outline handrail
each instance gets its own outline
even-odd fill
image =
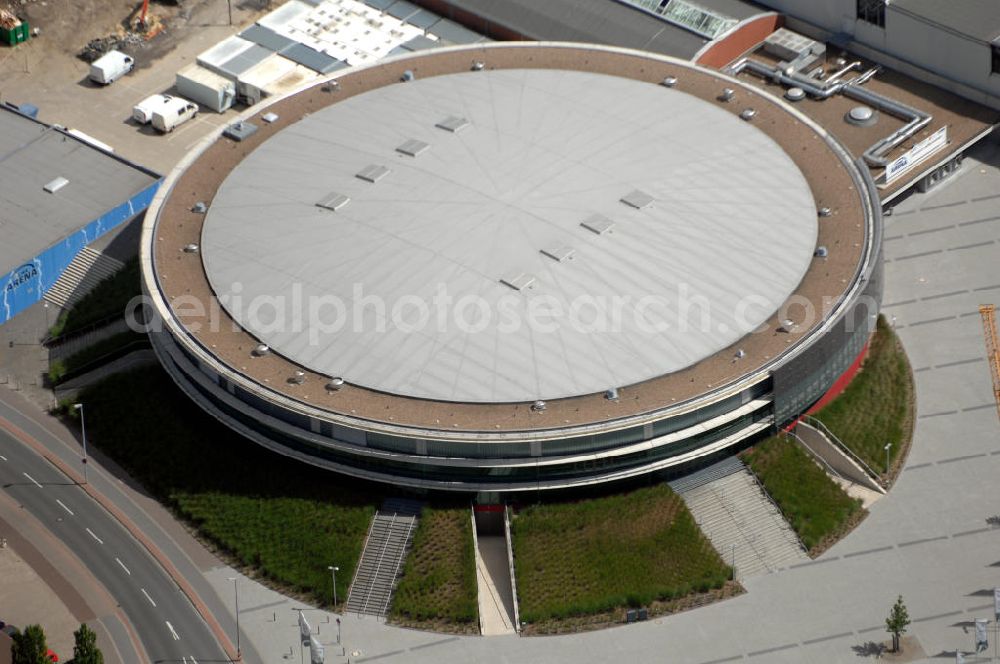
[[[44,346],[50,348],[54,346],[59,346],[89,333],[105,327],[124,318],[124,312],[107,316],[70,332],[55,336],[51,336],[47,335],[40,343]]]
[[[371,521],[369,528],[368,534],[366,535],[365,544],[357,563],[354,575],[350,586],[347,600],[345,604],[345,612],[355,588],[356,581],[361,568],[361,562],[364,558],[364,554],[371,540],[371,534],[373,530],[375,521],[378,515],[377,509],[376,512]]]
[[[406,549],[406,542],[409,541],[410,534],[416,521],[417,517],[412,517],[404,539],[403,548],[400,552],[393,575],[393,581],[390,585],[390,590],[386,597],[385,601],[380,614],[385,617],[393,593],[395,581],[399,572],[399,568],[405,555]]]
[[[475,505],[470,500],[470,515],[472,530],[472,536],[474,548],[474,556],[476,563],[477,604],[477,611],[479,627],[479,634],[482,635],[483,631],[483,617],[482,612],[478,609],[479,603],[479,590],[480,586],[479,575],[479,571],[478,567],[481,556],[478,545],[478,530],[475,515]]]
[[[378,562],[369,585],[364,604],[362,608],[362,612],[366,611],[374,585],[376,579],[381,568],[382,561],[389,542],[389,535],[397,517],[397,513],[394,512],[390,521],[387,527],[387,532],[385,541],[379,554]],[[379,516],[376,513],[376,518]]]
[[[514,615],[514,623],[515,632],[520,633],[521,629],[519,615],[519,604],[517,591],[510,525],[509,513],[510,509],[509,505],[504,505],[504,521],[505,535],[508,558],[509,571],[511,582],[512,599]]]
[[[786,520],[784,513],[767,491],[763,484],[751,468],[747,466],[750,475],[753,479],[756,485],[774,508],[788,527],[787,531],[791,533],[800,549],[807,553],[809,549],[805,546],[798,534]]]
[[[58,380],[53,382],[53,387],[56,387],[98,369],[103,366],[141,350],[147,350],[151,348],[151,342],[146,338],[132,341],[125,345],[114,349],[95,358],[82,365],[66,371]]]
[[[874,480],[881,483],[881,475],[877,473],[854,452],[847,447],[823,422],[809,415],[803,415],[801,419],[806,421],[810,425],[818,429],[850,458],[854,461]]]
[[[813,450],[803,438],[799,436],[793,431],[789,431],[785,434],[796,440],[811,453],[812,458],[820,462],[826,468],[827,472],[844,481],[850,481],[845,478],[838,472],[820,455]]]

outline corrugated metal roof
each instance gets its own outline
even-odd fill
[[[895,0],[888,5],[888,11],[906,13],[983,42],[992,42],[1000,36],[1000,2],[996,0],[966,0],[947,2],[940,0]],[[887,28],[892,29],[891,20],[887,20]]]
[[[272,30],[258,24],[254,24],[239,34],[240,37],[276,52],[278,52],[296,43],[295,41],[284,36],[276,33]]]
[[[287,0],[289,1],[259,19],[257,23],[274,31],[280,33],[288,26],[313,11],[314,7],[299,0]]]
[[[442,41],[454,44],[466,44],[479,42],[484,39],[483,35],[473,31],[447,19],[441,19],[432,26],[431,32],[440,38]]]
[[[218,43],[214,46],[198,55],[196,59],[199,64],[208,68],[215,70],[221,65],[239,54],[255,46],[255,44],[251,42],[234,35]]]
[[[218,73],[235,80],[242,74],[274,55],[273,51],[256,44],[252,44],[251,48],[243,50],[232,58],[221,64],[218,68]]]
[[[320,73],[329,73],[346,66],[346,64],[327,54],[318,51],[302,44],[296,43],[280,51],[280,55]]]
[[[130,198],[157,180],[153,175],[65,134],[4,107],[0,107],[0,239],[0,273],[5,274]],[[44,185],[60,177],[69,181],[54,194],[43,191]]]

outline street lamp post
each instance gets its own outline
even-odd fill
[[[332,572],[333,592],[333,602],[334,610],[336,610],[337,602],[336,576],[336,572],[340,570],[338,566],[328,566],[328,569]]]
[[[83,453],[82,461],[84,477],[84,483],[88,484],[88,474],[87,465],[88,461],[87,444],[87,440],[85,424],[84,404],[80,403],[77,403],[72,407],[80,412],[82,437]]]
[[[242,660],[240,641],[239,620],[238,586],[238,580],[235,576],[228,579],[234,583],[235,606],[236,628],[237,659]]]
[[[893,443],[889,442],[884,447],[886,454],[886,474],[889,475],[890,463],[890,449]]]

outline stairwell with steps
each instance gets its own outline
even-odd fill
[[[809,559],[793,530],[744,464],[736,457],[731,457],[669,483],[672,489],[682,497],[697,523],[727,564],[732,564],[735,557],[736,579],[745,579],[770,572]]]
[[[409,550],[422,506],[421,502],[405,499],[387,499],[374,517],[369,532],[351,587],[346,606],[346,612],[382,617],[386,614],[406,555]]]
[[[66,309],[70,308],[102,281],[112,276],[124,267],[123,263],[89,247],[84,247],[67,267],[60,277],[44,295],[44,299],[50,303]]]

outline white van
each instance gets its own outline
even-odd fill
[[[107,85],[128,73],[134,68],[134,58],[113,49],[94,62],[90,66],[89,78],[98,84]]]
[[[133,107],[132,114],[132,118],[137,122],[141,124],[147,124],[152,121],[153,112],[163,110],[168,106],[168,102],[174,98],[169,95],[161,94],[155,94],[143,100]]]
[[[164,106],[153,112],[151,120],[152,126],[161,132],[166,133],[172,132],[177,126],[195,117],[198,112],[198,106],[192,102],[179,97],[172,97]]]

